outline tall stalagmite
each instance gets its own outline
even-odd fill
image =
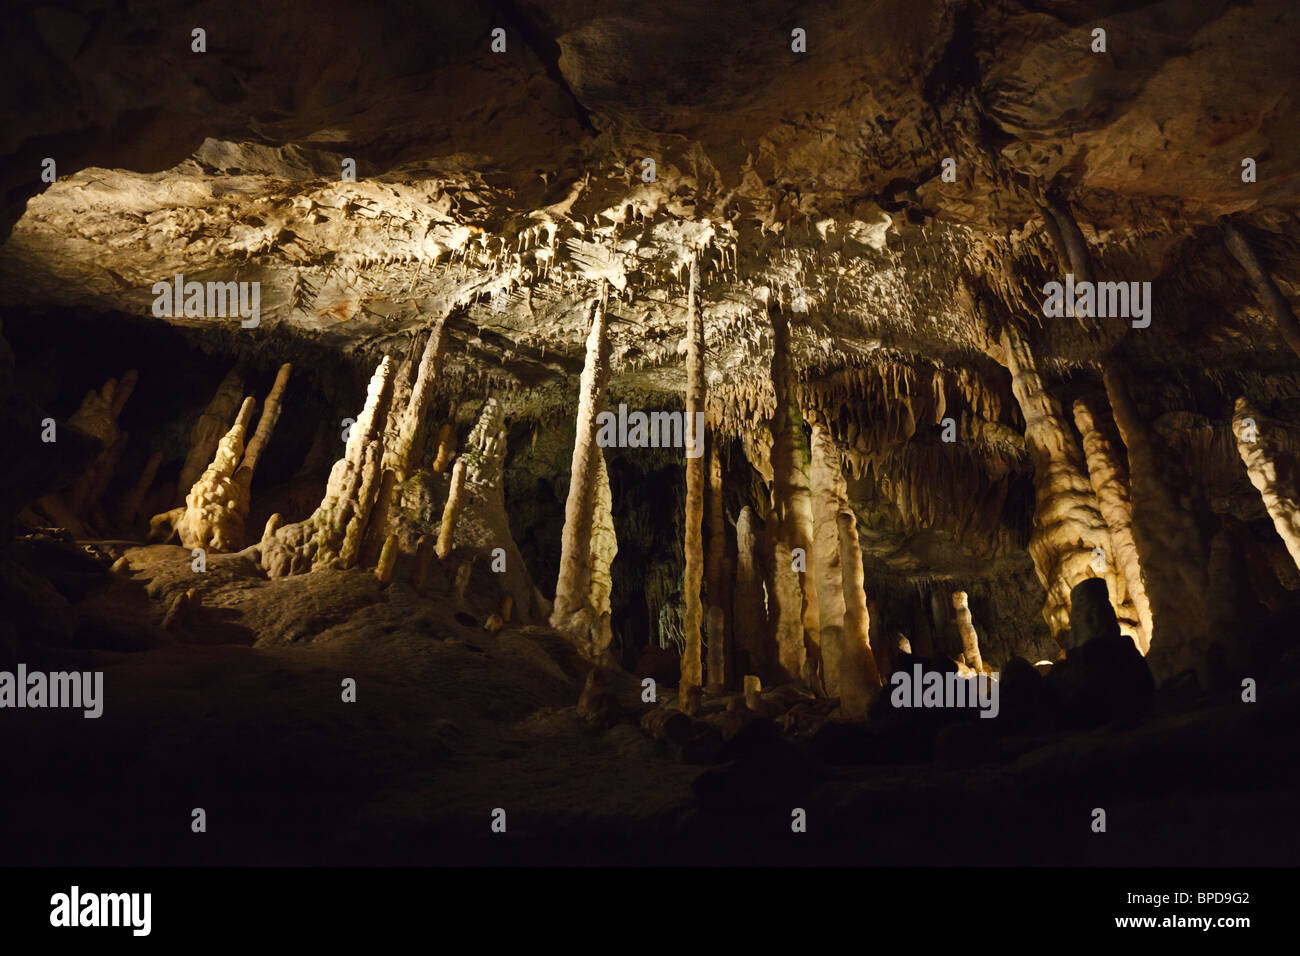
[[[811,433],[810,486],[814,520],[814,537],[809,572],[815,579],[823,660],[823,673],[826,690],[832,696],[839,696],[841,683],[840,661],[845,633],[846,604],[840,555],[840,532],[839,513],[849,507],[839,450],[821,422],[813,422]]]
[[[720,444],[716,431],[709,448],[709,545],[707,554],[705,575],[708,610],[705,620],[713,623],[707,634],[708,644],[707,676],[708,686],[715,691],[720,691],[735,682],[731,603],[731,590],[726,572],[726,538],[727,530],[723,499],[723,474]]]
[[[698,257],[692,257],[690,266],[686,339],[686,446],[685,477],[684,600],[685,606],[683,627],[685,646],[682,657],[679,696],[684,711],[690,694],[698,692],[702,678],[701,635],[704,622],[701,595],[704,570],[703,539],[703,518],[706,484],[705,461],[703,456],[705,435],[696,431],[697,420],[706,410],[706,396],[704,354],[704,329],[700,305],[697,299]]]
[[[186,505],[175,523],[175,530],[184,548],[202,548],[219,552],[238,550],[242,541],[243,521],[231,522],[227,504],[238,497],[239,489],[235,474],[245,448],[244,438],[254,410],[254,398],[246,397],[233,425],[219,443],[213,462],[194,484],[186,498]]]
[[[1152,634],[1147,663],[1159,679],[1199,666],[1209,645],[1208,547],[1193,516],[1177,499],[1170,488],[1186,483],[1183,478],[1166,479],[1166,470],[1179,467],[1174,455],[1159,446],[1130,395],[1119,361],[1113,356],[1102,364],[1103,378],[1118,431],[1127,449],[1133,514],[1132,532],[1141,562],[1152,619]]]
[[[344,457],[336,461],[329,477],[324,497],[314,513],[306,520],[281,527],[263,538],[261,550],[262,566],[272,578],[301,573],[325,567],[349,567],[365,530],[379,482],[383,451],[382,439],[392,397],[393,361],[386,355],[377,367],[370,381],[365,406],[349,432]]]
[[[1132,533],[1132,507],[1127,474],[1119,453],[1098,424],[1099,417],[1081,398],[1073,404],[1074,420],[1081,436],[1090,480],[1100,511],[1107,523],[1115,553],[1114,558],[1121,572],[1126,591],[1138,616],[1138,630],[1134,637],[1140,652],[1146,654],[1150,646],[1152,630],[1152,616],[1138,552]]]
[[[588,647],[593,613],[588,605],[591,591],[591,539],[601,464],[597,461],[602,452],[597,442],[597,416],[605,410],[607,385],[610,373],[610,349],[606,336],[604,287],[591,305],[585,364],[580,381],[575,440],[562,536],[560,567],[550,621],[551,626],[565,634],[582,650]]]
[[[978,643],[978,637],[969,608],[968,595],[966,591],[955,591],[952,595],[952,602],[957,628],[962,640],[963,656],[965,664],[977,673],[981,673],[985,670]]]
[[[1070,591],[1078,582],[1096,575],[1094,549],[1100,548],[1106,559],[1102,576],[1106,578],[1113,605],[1120,605],[1120,583],[1114,564],[1109,529],[1098,508],[1080,450],[1067,426],[1060,404],[1047,390],[1028,340],[1010,324],[1001,333],[1002,358],[1011,372],[1013,393],[1026,420],[1025,434],[1034,468],[1036,504],[1029,549],[1037,574],[1047,593],[1043,615],[1054,637],[1068,631]]]
[[[244,395],[244,381],[237,368],[232,368],[226,375],[191,431],[189,448],[179,476],[175,502],[177,506],[182,505],[189,491],[212,461],[218,444],[240,406]]]
[[[870,639],[870,614],[865,589],[865,575],[856,515],[848,508],[838,514],[840,555],[846,609],[843,635],[840,642],[839,673],[839,694],[844,715],[852,719],[861,719],[865,716],[880,687],[880,676]]]
[[[257,429],[245,448],[243,441],[244,431],[239,434],[239,446],[243,451],[242,458],[228,471],[226,457],[231,434],[223,438],[214,461],[189,491],[184,509],[174,509],[172,520],[183,545],[188,548],[201,547],[214,551],[227,552],[240,549],[244,543],[244,526],[251,503],[251,484],[258,461],[279,419],[283,397],[291,371],[291,364],[282,365],[264,405]],[[157,527],[163,516],[157,516],[152,523]],[[251,408],[250,398],[245,400],[245,408]]]
[[[1300,484],[1296,458],[1292,446],[1284,440],[1279,426],[1266,418],[1244,398],[1237,398],[1233,419],[1233,432],[1236,437],[1237,447],[1252,485],[1258,490],[1277,531],[1294,561],[1300,568]]]
[[[738,661],[737,668],[742,674],[767,675],[775,664],[770,627],[765,598],[765,582],[766,576],[761,544],[762,538],[755,527],[756,518],[752,509],[745,505],[738,516],[736,526],[737,548],[737,564],[732,616]]]
[[[793,679],[803,679],[808,653],[819,654],[819,620],[814,565],[812,497],[810,487],[810,451],[795,393],[789,329],[785,315],[774,302],[768,306],[773,328],[772,380],[776,396],[775,412],[772,419],[773,519],[776,523],[772,571],[776,609],[776,637],[781,668]]]

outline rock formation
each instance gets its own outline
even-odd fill
[[[704,347],[704,325],[697,293],[698,279],[698,258],[694,256],[690,260],[686,328],[686,351],[685,442],[686,446],[685,483],[684,597],[685,601],[684,625],[685,647],[682,657],[682,675],[679,687],[681,708],[689,713],[687,702],[689,693],[698,692],[702,682],[701,640],[704,622],[702,595],[704,568],[703,539],[703,518],[706,483],[704,451],[705,434],[695,432],[697,419],[703,416],[706,406]]]
[[[1097,500],[1098,507],[1107,524],[1114,550],[1114,559],[1121,572],[1124,589],[1121,594],[1131,600],[1138,617],[1138,630],[1134,637],[1139,651],[1145,655],[1149,649],[1153,625],[1151,610],[1143,578],[1141,562],[1132,531],[1132,507],[1127,478],[1119,452],[1101,429],[1097,414],[1081,399],[1073,404],[1074,419],[1082,439],[1089,479]]]
[[[329,567],[349,567],[354,563],[378,488],[383,450],[382,437],[391,402],[394,362],[386,355],[376,368],[369,384],[365,406],[350,430],[344,456],[337,461],[331,471],[324,496],[316,511],[304,521],[282,526],[263,538],[260,549],[262,566],[271,577],[281,577]]]
[[[1232,426],[1239,454],[1251,483],[1259,493],[1279,535],[1295,563],[1300,567],[1300,475],[1295,454],[1295,443],[1284,440],[1284,430],[1276,423],[1266,418],[1244,398],[1238,398],[1235,404]]]
[[[609,374],[609,348],[605,333],[604,293],[591,304],[589,331],[586,344],[586,357],[579,388],[577,426],[565,513],[559,574],[550,621],[552,626],[566,634],[581,648],[588,648],[595,611],[589,606],[591,591],[591,546],[602,453],[596,440],[597,416],[605,409],[605,392]]]

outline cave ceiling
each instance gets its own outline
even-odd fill
[[[7,240],[0,254],[0,295],[7,304],[66,306],[151,316],[154,283],[172,278],[260,282],[261,322],[254,330],[220,318],[162,318],[253,350],[269,340],[309,340],[371,364],[381,352],[406,352],[414,335],[445,314],[455,343],[440,386],[501,394],[513,417],[573,408],[591,298],[608,289],[614,400],[681,404],[688,261],[699,255],[712,419],[741,434],[771,410],[771,307],[788,311],[804,403],[839,419],[838,436],[870,460],[864,427],[904,440],[959,409],[979,467],[992,482],[1025,464],[1022,426],[1005,369],[990,354],[989,321],[1019,323],[1035,337],[1044,369],[1067,382],[1121,342],[1163,414],[1194,414],[1197,389],[1269,399],[1300,397],[1300,375],[1224,247],[1217,223],[1227,215],[1247,227],[1285,293],[1300,287],[1295,222],[1300,166],[1293,115],[1300,78],[1291,67],[1300,13],[1288,2],[940,2],[699,4],[669,3],[337,4],[21,4],[9,13],[27,26],[5,41],[23,114],[5,122]],[[1041,284],[1065,270],[1045,226],[1044,202],[1073,211],[1099,276],[1156,285],[1151,327],[1042,318]],[[61,178],[47,187],[31,174],[52,155]],[[1241,182],[1243,156],[1259,163],[1258,182]],[[193,27],[206,29],[207,52],[190,51]],[[1095,27],[1107,30],[1107,53],[1089,49]],[[794,29],[806,31],[807,53],[791,52]],[[491,51],[493,29],[506,30],[506,52]]]

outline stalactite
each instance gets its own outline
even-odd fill
[[[1210,641],[1207,579],[1208,551],[1192,514],[1177,501],[1163,472],[1178,465],[1167,451],[1159,448],[1130,395],[1118,358],[1112,357],[1102,364],[1103,378],[1114,419],[1128,453],[1133,537],[1142,566],[1152,618],[1152,636],[1147,660],[1154,674],[1161,679],[1198,666]]]
[[[1230,252],[1246,272],[1260,305],[1272,316],[1285,342],[1296,354],[1300,356],[1300,324],[1285,295],[1280,291],[1269,272],[1259,260],[1243,234],[1231,223],[1225,220],[1222,224],[1226,244]]]
[[[706,478],[703,451],[704,435],[696,433],[697,416],[706,411],[706,395],[704,353],[704,328],[700,305],[697,300],[698,258],[693,255],[690,262],[686,338],[686,411],[685,514],[684,625],[685,647],[682,657],[679,690],[679,706],[688,713],[689,694],[698,693],[702,678],[701,645],[703,610],[701,598],[704,570],[703,539],[702,531]],[[691,448],[697,452],[692,458]]]
[[[1296,481],[1300,475],[1293,450],[1283,438],[1277,425],[1267,420],[1244,397],[1236,400],[1232,426],[1238,450],[1252,485],[1258,490],[1277,531],[1293,560],[1300,568],[1300,487]]]
[[[1039,578],[1048,593],[1043,615],[1054,637],[1067,631],[1069,624],[1069,593],[1077,583],[1094,575],[1094,548],[1100,548],[1107,557],[1105,572],[1113,604],[1119,604],[1119,582],[1113,566],[1113,549],[1108,526],[1100,513],[1089,480],[1085,478],[1083,456],[1065,422],[1060,404],[1047,390],[1028,342],[1010,325],[1001,331],[1002,357],[1011,371],[1013,392],[1026,421],[1025,434],[1033,463],[1036,504],[1029,550]]]
[[[596,460],[601,451],[596,441],[597,417],[605,408],[607,385],[610,373],[610,347],[606,338],[605,293],[603,288],[591,307],[584,368],[580,381],[575,441],[562,537],[560,567],[550,621],[552,627],[566,634],[580,649],[587,647],[591,613],[586,606],[591,591],[591,538],[600,464]]]
[[[1119,453],[1098,426],[1098,417],[1084,400],[1077,400],[1073,406],[1074,420],[1081,436],[1091,484],[1097,499],[1100,511],[1107,523],[1115,550],[1114,559],[1121,571],[1126,590],[1138,616],[1139,628],[1134,638],[1139,650],[1144,656],[1149,650],[1152,631],[1152,616],[1140,559],[1132,531],[1132,506],[1128,481]]]
[[[379,364],[369,384],[365,406],[350,430],[344,456],[333,465],[322,501],[312,516],[304,521],[284,526],[262,542],[261,553],[262,566],[272,578],[310,571],[325,567],[346,566],[350,540],[355,545],[366,525],[374,499],[382,457],[382,439],[392,397],[393,361],[386,355]]]

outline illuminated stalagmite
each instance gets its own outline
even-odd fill
[[[447,346],[446,321],[445,317],[434,324],[425,343],[409,400],[398,422],[396,437],[392,447],[385,447],[384,467],[396,470],[398,482],[404,480],[408,472],[419,464],[412,457],[421,450],[425,419]]]
[[[967,592],[958,590],[952,593],[952,604],[957,628],[962,641],[964,663],[978,674],[985,670],[979,648],[978,639],[969,608]]]
[[[382,457],[382,437],[392,397],[393,361],[385,355],[371,379],[364,408],[350,430],[344,456],[335,463],[329,477],[324,497],[314,513],[304,521],[280,527],[262,542],[262,566],[272,578],[301,573],[324,567],[348,567],[355,558],[356,548],[367,523],[379,482]]]
[[[250,396],[245,399],[232,426],[220,441],[213,461],[196,482],[187,495],[185,505],[175,522],[175,530],[184,548],[203,548],[220,552],[237,550],[242,532],[242,520],[233,528],[224,520],[229,514],[226,502],[235,500],[239,492],[235,474],[245,449],[245,435],[254,410],[254,399]]]
[[[609,345],[606,336],[604,289],[592,304],[584,367],[580,381],[575,440],[562,536],[560,567],[550,621],[551,626],[564,633],[580,648],[588,647],[592,613],[588,605],[591,591],[591,546],[594,515],[601,464],[597,460],[601,453],[597,440],[597,417],[605,408],[610,365]]]
[[[1133,536],[1141,562],[1152,619],[1152,632],[1148,663],[1160,679],[1199,665],[1209,644],[1208,551],[1194,517],[1179,501],[1171,489],[1183,480],[1167,481],[1166,471],[1179,465],[1171,453],[1158,444],[1133,401],[1116,358],[1103,362],[1103,378],[1116,425],[1128,452]]]
[[[458,459],[453,467],[448,494],[443,508],[439,533],[435,550],[439,559],[444,560],[450,555],[454,547],[456,524],[460,513],[466,476],[467,461],[463,457]]]
[[[1114,567],[1109,529],[1099,510],[1085,471],[1082,455],[1065,421],[1059,402],[1047,391],[1030,346],[1019,331],[1007,325],[1001,334],[1002,358],[1012,374],[1012,389],[1026,421],[1025,432],[1033,463],[1036,504],[1029,549],[1037,574],[1048,594],[1043,615],[1054,636],[1069,629],[1069,592],[1078,582],[1096,575],[1094,549],[1099,547],[1105,555],[1105,573],[1113,603],[1118,603],[1119,583]]]
[[[244,381],[236,368],[232,368],[226,375],[191,431],[189,449],[179,475],[175,504],[182,505],[188,492],[212,461],[218,444],[240,406],[244,395]]]
[[[1237,398],[1232,424],[1238,450],[1252,484],[1259,492],[1277,531],[1294,561],[1300,568],[1300,488],[1296,457],[1292,447],[1284,440],[1278,425],[1266,419],[1244,398]]]
[[[244,544],[244,525],[250,505],[252,479],[259,459],[278,421],[283,397],[292,368],[286,363],[281,367],[263,408],[256,431],[245,447],[246,420],[236,436],[234,428],[222,439],[213,462],[187,493],[185,507],[172,512],[175,530],[185,548],[201,547],[212,551],[225,552],[239,550]],[[230,449],[237,446],[243,455],[231,461],[228,457]],[[253,399],[246,399],[240,413],[241,422]],[[160,519],[156,517],[151,524],[157,526]]]
[[[739,660],[738,667],[743,667],[748,674],[766,674],[775,662],[770,649],[771,637],[764,592],[765,572],[760,538],[755,529],[755,517],[751,507],[745,506],[738,516],[736,525],[737,553],[736,580],[733,601],[733,632],[735,636]]]
[[[812,567],[815,574],[825,692],[840,698],[845,717],[863,718],[879,684],[869,646],[869,620],[856,518],[849,504],[840,451],[825,426],[819,421],[812,426],[810,475],[814,515],[814,552]]]
[[[593,512],[590,565],[591,569],[591,583],[588,604],[591,610],[592,618],[588,639],[590,643],[587,656],[608,666],[616,665],[609,649],[612,641],[611,616],[611,600],[613,585],[611,573],[611,566],[618,549],[613,518],[613,502],[603,450],[597,449],[597,462],[598,470],[595,505]]]
[[[843,635],[840,645],[839,671],[840,675],[839,695],[845,716],[855,719],[864,717],[880,686],[880,674],[870,641],[870,614],[865,589],[865,576],[856,516],[851,510],[843,510],[838,514],[840,554],[846,609]]]
[[[774,540],[772,571],[776,609],[776,636],[780,666],[794,679],[803,678],[809,649],[816,653],[819,646],[819,617],[814,571],[812,501],[809,472],[810,452],[800,412],[794,394],[789,331],[786,316],[773,304],[769,308],[773,329],[772,381],[776,395],[776,408],[772,419],[773,519],[777,524]]]
[[[1084,400],[1076,400],[1073,406],[1074,420],[1081,436],[1090,480],[1100,511],[1107,523],[1115,553],[1114,558],[1121,572],[1127,595],[1131,600],[1138,617],[1137,647],[1144,654],[1149,650],[1152,630],[1152,617],[1139,555],[1132,533],[1132,508],[1127,475],[1118,451],[1098,425],[1097,417]]]
[[[686,339],[686,407],[685,440],[686,444],[685,479],[684,600],[685,606],[683,627],[685,646],[682,657],[679,702],[684,710],[690,710],[689,702],[692,694],[697,694],[702,681],[701,635],[704,622],[701,595],[704,570],[703,539],[702,529],[706,484],[705,461],[703,455],[705,435],[696,431],[697,418],[706,410],[703,319],[697,298],[698,270],[697,257],[692,257],[690,266]]]
[[[726,523],[723,501],[723,480],[721,452],[716,432],[709,451],[709,545],[707,554],[705,575],[708,610],[705,617],[708,643],[707,678],[709,688],[719,692],[734,681],[734,653],[732,643],[729,577],[726,572]]]

